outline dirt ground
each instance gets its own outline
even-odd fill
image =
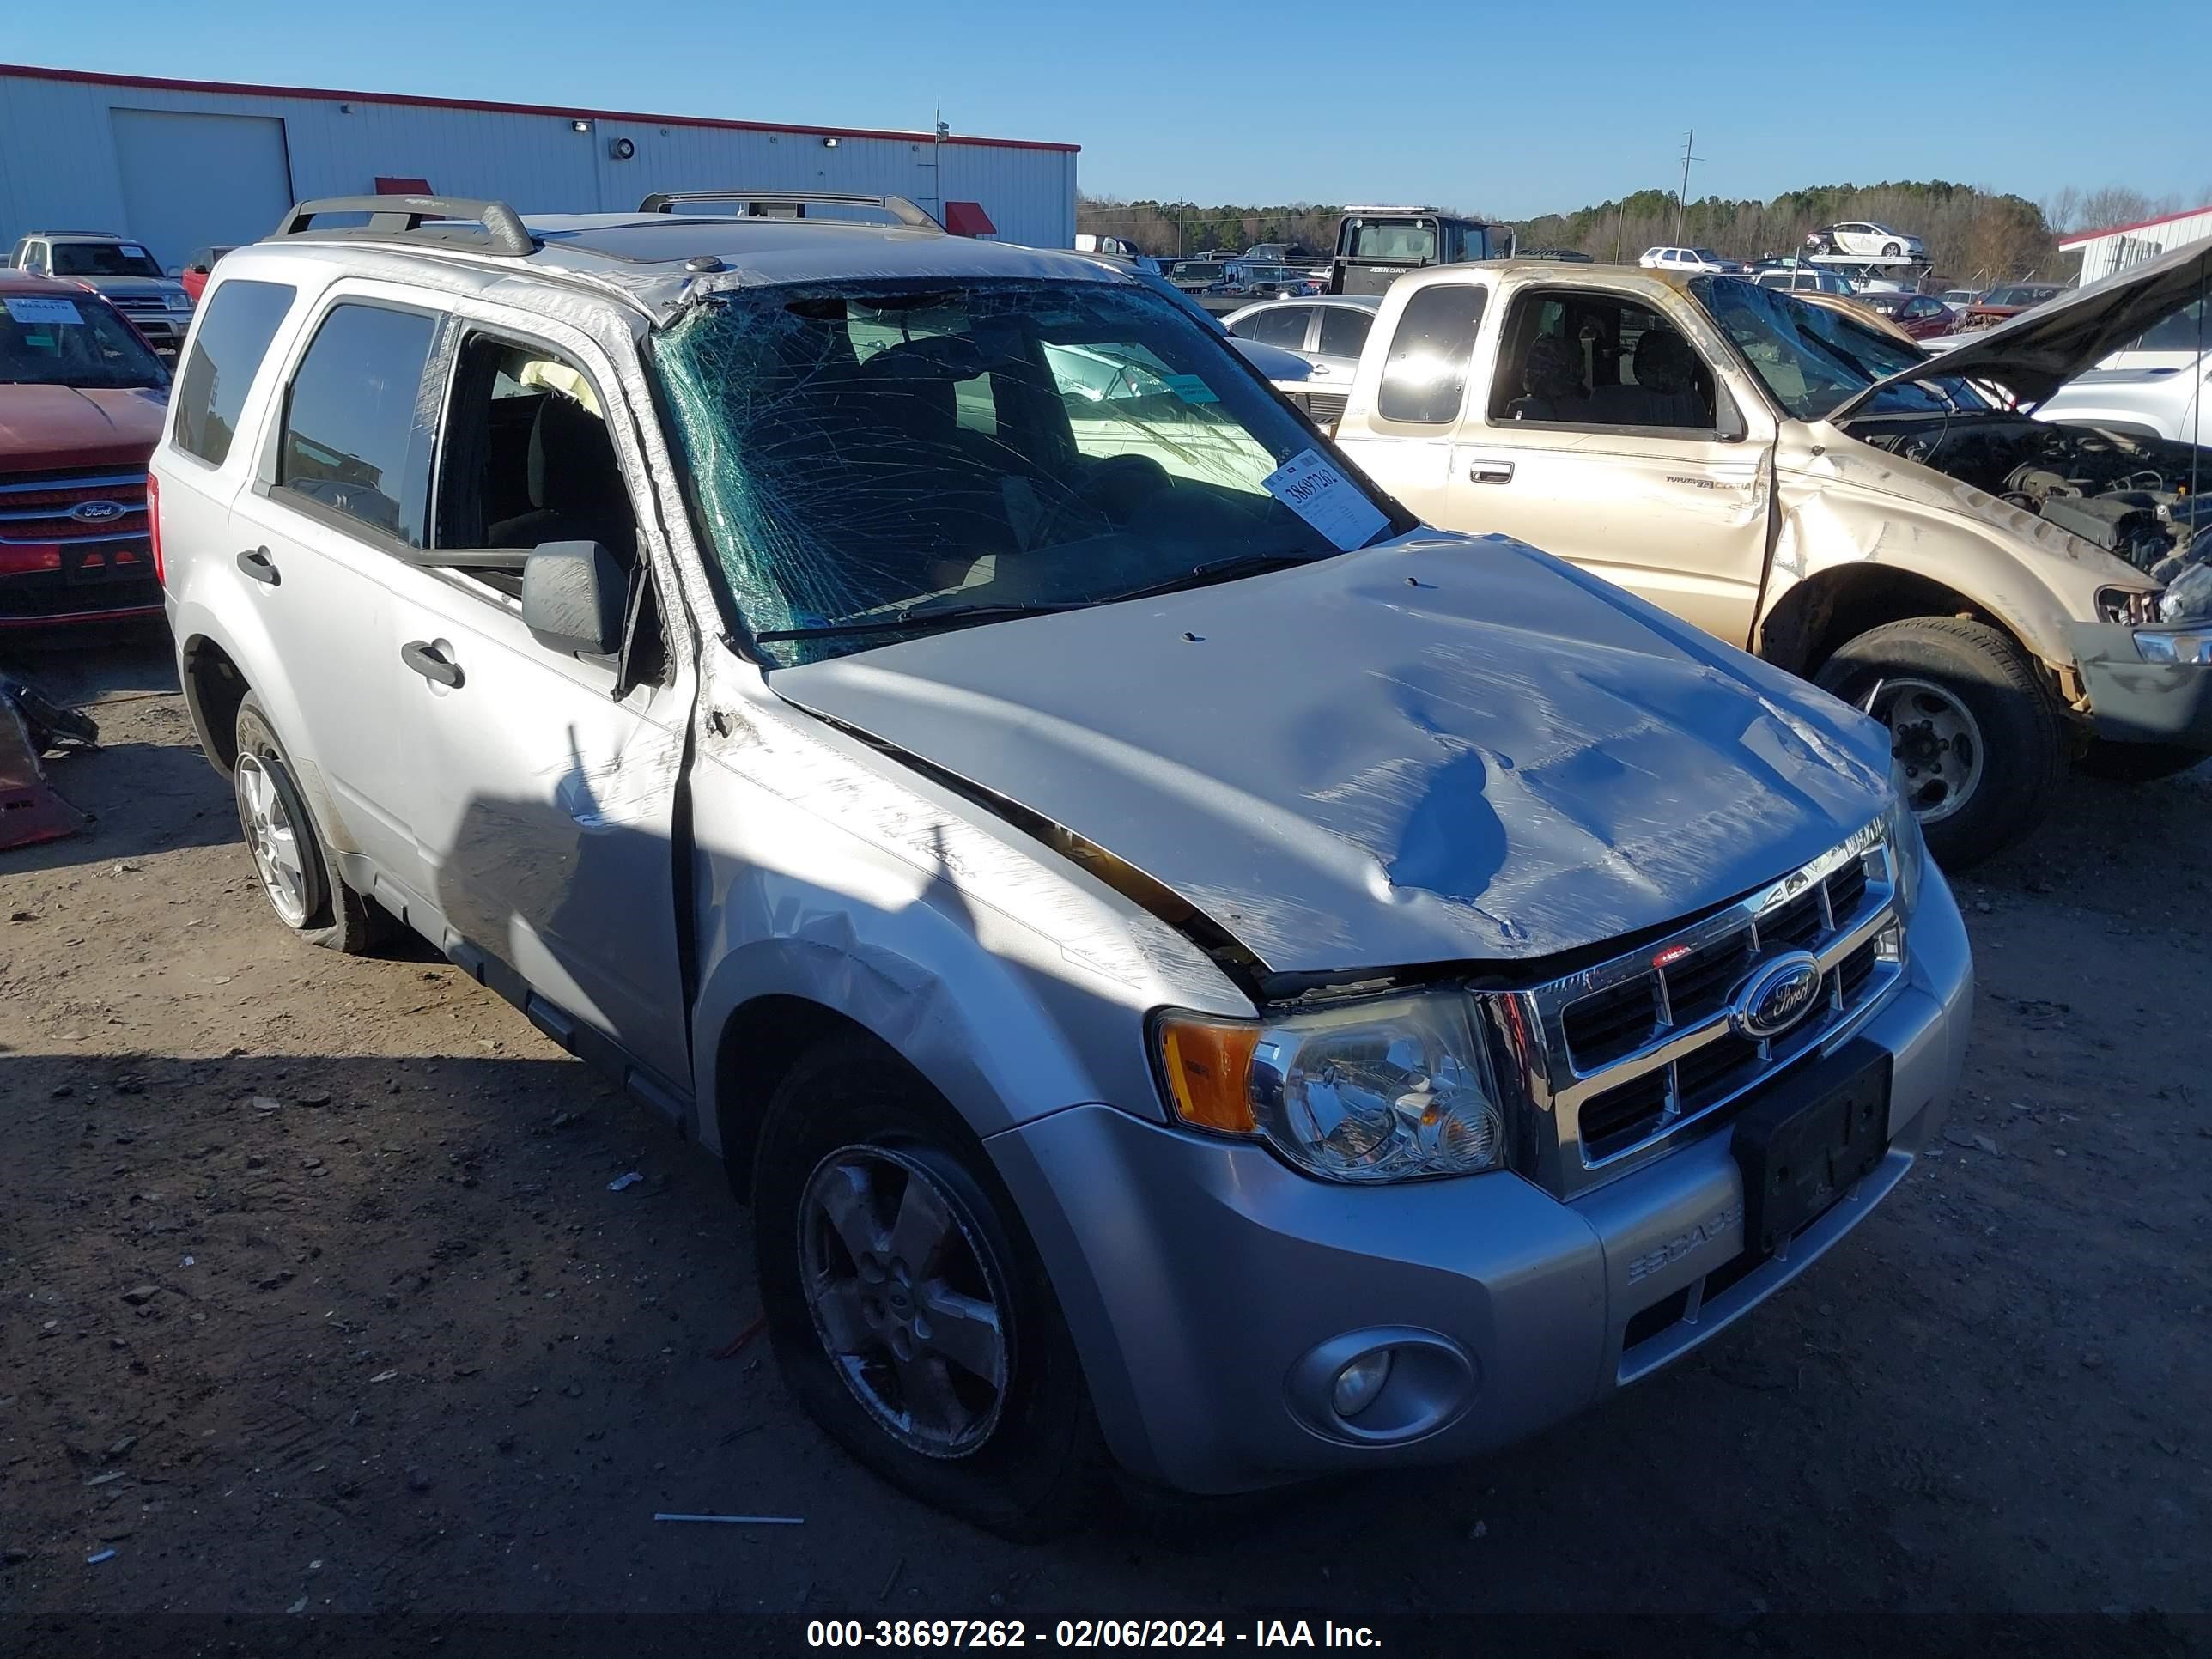
[[[796,1414],[757,1341],[720,1357],[756,1315],[745,1220],[712,1161],[585,1071],[425,946],[357,961],[292,944],[258,896],[223,782],[200,759],[158,635],[87,643],[17,665],[101,720],[103,749],[49,764],[56,785],[99,819],[91,835],[0,859],[0,1614],[759,1611],[861,1616],[1671,1611],[1704,1617],[1729,1650],[1793,1613],[2081,1613],[2131,1651],[2194,1647],[2211,1607],[2212,1088],[2203,1066],[2212,1011],[2212,769],[2130,792],[2085,781],[2032,844],[1958,885],[1978,957],[1975,1050],[1948,1136],[1890,1202],[1796,1286],[1680,1367],[1534,1442],[1474,1465],[1335,1484],[1223,1512],[1191,1537],[1115,1510],[1070,1542],[1029,1549],[970,1533],[876,1484]],[[803,1516],[799,1528],[656,1526],[661,1510]]]

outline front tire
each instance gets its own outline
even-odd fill
[[[258,698],[249,692],[239,705],[234,728],[234,791],[242,830],[264,891],[280,922],[309,944],[353,954],[366,954],[393,932],[395,924],[380,907],[351,890],[337,876],[295,779],[295,770]]]
[[[2033,665],[2006,635],[1987,623],[1953,617],[1921,617],[1881,625],[1846,641],[1820,669],[1815,683],[1888,725],[1907,793],[1934,857],[1947,869],[1961,870],[1985,860],[2030,833],[2047,813],[2064,774],[2063,741],[2057,714]]]
[[[1887,258],[1902,257],[1903,248],[1901,244],[1892,241],[1883,245],[1883,255]]]
[[[810,1416],[860,1462],[908,1493],[989,1531],[1024,1540],[1057,1536],[1091,1514],[1108,1465],[1073,1340],[1020,1216],[982,1150],[946,1103],[896,1057],[859,1037],[826,1042],[792,1066],[767,1109],[753,1182],[756,1254],[768,1331],[783,1378]]]

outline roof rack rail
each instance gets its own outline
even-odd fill
[[[385,240],[410,240],[453,246],[510,257],[527,257],[538,246],[514,208],[502,201],[410,194],[318,198],[300,203],[290,208],[273,234],[277,238],[312,236],[350,240],[365,235]],[[367,226],[311,228],[314,218],[332,214],[368,215]],[[481,233],[464,228],[469,222],[483,226]],[[465,222],[453,226],[425,222],[441,221]]]
[[[807,204],[872,207],[888,212],[906,226],[945,233],[939,222],[905,197],[895,195],[874,196],[846,193],[765,190],[723,190],[698,191],[655,192],[646,196],[637,210],[641,213],[671,214],[678,204],[691,203],[734,203],[751,210],[745,216],[766,216],[757,210],[768,205],[794,208],[795,216],[803,218]]]

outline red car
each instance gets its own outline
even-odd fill
[[[197,249],[190,255],[177,278],[196,307],[200,302],[214,264],[228,252],[234,251],[236,245],[217,245]]]
[[[1933,296],[1917,293],[1875,292],[1856,293],[1851,297],[1859,303],[1877,311],[1913,339],[1931,338],[1952,333],[1960,325],[1959,313]]]
[[[2021,284],[2004,285],[1989,290],[1978,301],[1966,309],[1961,326],[1967,328],[1988,327],[2035,307],[2068,291],[2063,284]]]
[[[0,628],[33,627],[160,614],[162,598],[147,512],[147,465],[165,420],[170,375],[145,339],[99,294],[76,283],[0,270]]]

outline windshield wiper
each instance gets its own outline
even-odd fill
[[[1155,585],[1105,597],[1096,603],[1114,603],[1158,596],[1244,576],[1315,562],[1326,555],[1297,552],[1278,552],[1241,555],[1195,565],[1183,574]]]
[[[1198,564],[1177,577],[1146,587],[1079,600],[963,606],[757,633],[753,637],[757,643],[769,643],[805,639],[928,631],[1085,609],[1098,605],[1158,596],[1243,576],[1311,562],[1328,555],[1297,552],[1242,555]]]
[[[886,633],[919,633],[1081,609],[1096,601],[973,605],[757,633],[753,637],[757,642],[766,643],[825,637],[854,636]]]

